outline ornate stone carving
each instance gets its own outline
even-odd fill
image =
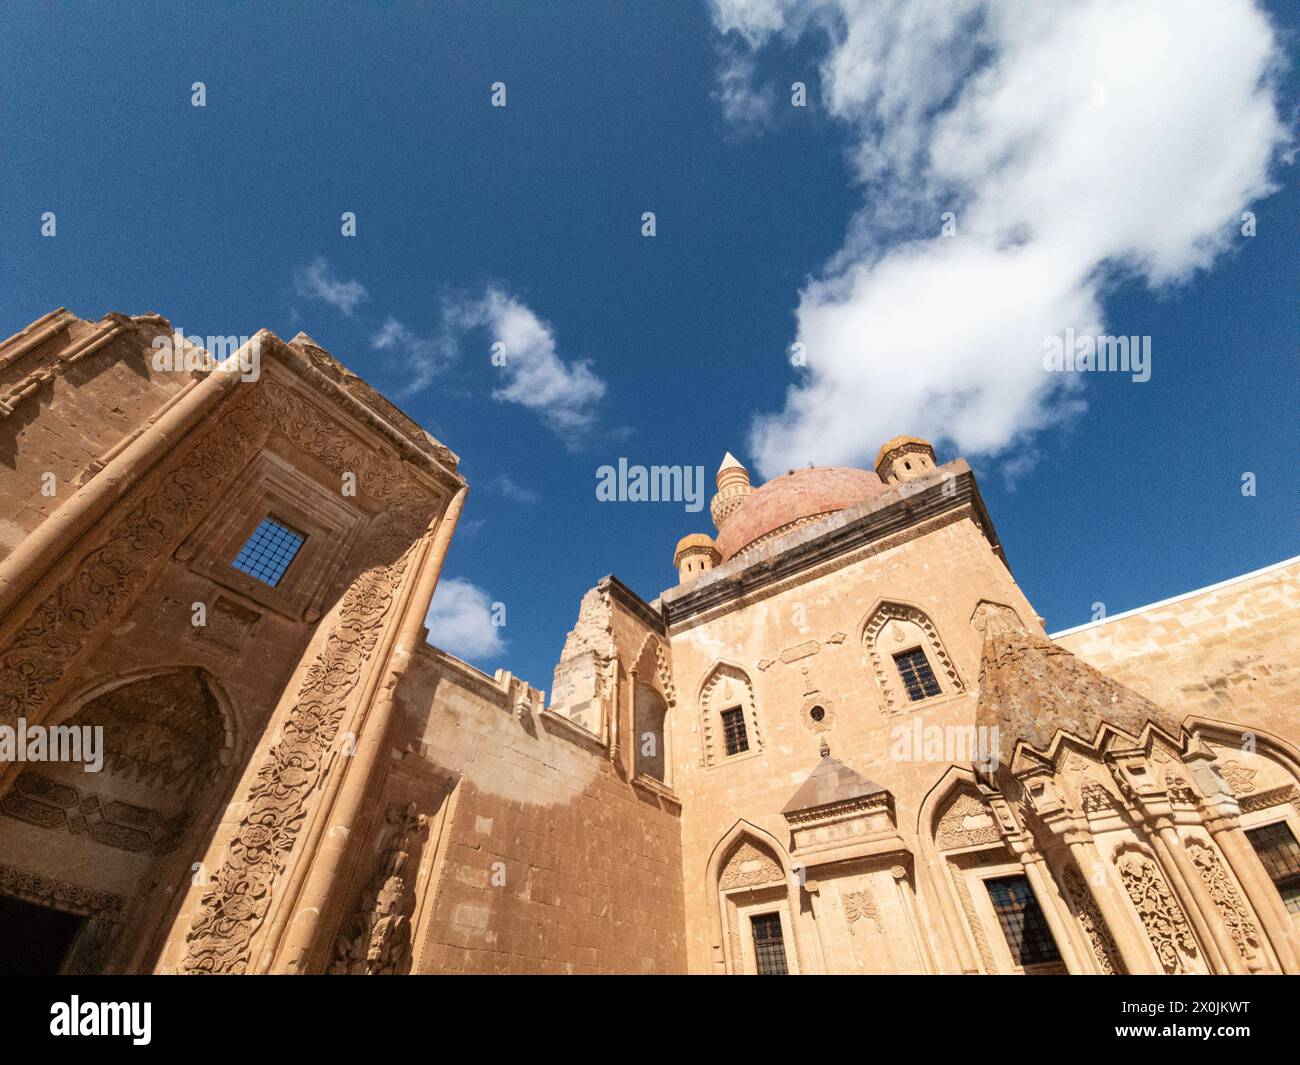
[[[876,931],[880,931],[880,918],[874,899],[869,888],[865,884],[861,891],[845,893],[841,898],[846,919],[852,932],[856,933],[856,923],[861,917],[870,920],[876,927]]]
[[[39,604],[0,654],[0,724],[14,725],[20,716],[32,723],[39,721],[52,691],[87,644],[93,631],[132,600],[150,574],[176,547],[219,492],[233,471],[242,467],[268,433],[255,416],[252,390],[243,390],[208,422],[212,425],[167,468],[135,489],[135,498],[81,556],[64,579]]]
[[[741,887],[770,884],[785,879],[780,865],[770,852],[746,839],[741,841],[733,852],[720,877],[719,886],[723,890]]]
[[[979,955],[986,972],[995,973],[997,969],[987,938],[970,894],[965,872],[959,868],[953,868],[952,879],[968,926],[974,938]]]
[[[1130,850],[1117,853],[1115,861],[1123,885],[1138,913],[1148,937],[1166,974],[1183,971],[1183,965],[1179,951],[1191,956],[1196,956],[1196,943],[1186,919],[1152,859],[1137,851]]]
[[[406,973],[411,954],[410,895],[405,867],[427,829],[428,820],[412,803],[404,807],[390,806],[386,812],[387,836],[379,869],[362,894],[359,907],[350,922],[348,931],[338,939],[330,974],[367,975],[390,975]]]
[[[125,901],[116,895],[53,879],[5,865],[0,865],[0,893],[79,915],[119,920],[125,909]]]
[[[1293,785],[1288,785],[1240,798],[1239,803],[1242,813],[1248,813],[1278,805],[1290,803],[1300,812],[1300,789]]]
[[[1230,934],[1242,958],[1248,960],[1257,954],[1261,946],[1260,936],[1248,910],[1242,901],[1213,849],[1202,841],[1193,839],[1186,841],[1185,847],[1207,888],[1219,915]]]
[[[376,644],[414,545],[410,545],[393,563],[373,566],[358,577],[347,591],[324,644],[306,674],[282,728],[282,736],[267,755],[247,799],[244,815],[228,844],[227,855],[203,897],[188,934],[183,970],[192,973],[241,973],[246,970],[251,940],[269,910],[273,888],[303,824],[307,799],[319,785],[346,710]],[[382,546],[401,536],[390,523],[376,538]]]
[[[941,849],[952,849],[1000,842],[1002,837],[991,809],[975,794],[967,790],[961,790],[953,799],[939,820],[936,836],[936,844]]]
[[[116,800],[104,800],[98,795],[28,770],[18,775],[11,789],[0,802],[0,810],[8,816],[32,825],[56,831],[66,830],[73,835],[85,834],[100,844],[135,853],[153,850],[163,854],[174,846],[186,820],[183,814],[168,818],[157,810]]]
[[[1119,805],[1118,801],[1107,788],[1096,782],[1084,783],[1081,789],[1081,804],[1085,813],[1100,813],[1116,809]]]
[[[1118,949],[1082,873],[1077,867],[1070,865],[1064,869],[1062,880],[1066,895],[1086,934],[1101,972],[1107,975],[1115,975],[1123,972]]]
[[[1254,791],[1255,786],[1253,781],[1258,771],[1247,767],[1235,760],[1231,760],[1222,764],[1222,775],[1235,794],[1240,795],[1247,794]]]

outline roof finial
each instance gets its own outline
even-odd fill
[[[827,738],[823,736],[820,742],[820,753],[822,758],[828,758],[830,755],[830,750]]]

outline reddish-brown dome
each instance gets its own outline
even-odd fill
[[[879,496],[887,489],[875,472],[846,467],[808,467],[770,480],[748,496],[726,520],[715,541],[724,562],[758,540],[816,517],[834,512]]]

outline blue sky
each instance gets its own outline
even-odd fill
[[[7,334],[60,304],[84,316],[157,310],[191,334],[309,333],[460,454],[472,492],[446,570],[462,652],[484,669],[506,666],[545,690],[584,589],[613,572],[648,599],[676,582],[671,553],[679,536],[713,526],[678,503],[598,503],[595,471],[605,463],[704,465],[709,481],[726,449],[769,475],[806,462],[868,464],[882,440],[905,431],[936,437],[941,458],[970,457],[1017,580],[1054,630],[1089,620],[1095,601],[1115,613],[1242,573],[1296,553],[1296,310],[1300,193],[1266,116],[1294,121],[1296,7],[1234,1],[1144,24],[1151,42],[1127,70],[1106,69],[1098,114],[1073,107],[1099,83],[1095,66],[1053,59],[1106,54],[1136,35],[1113,15],[1063,29],[1042,13],[1007,24],[959,4],[915,41],[824,4],[814,16],[731,0],[721,4],[373,5],[325,15],[319,5],[6,5],[0,37],[0,330]],[[1039,363],[1046,331],[1092,323],[1111,333],[1152,337],[1152,380],[1079,373],[1046,383]],[[507,370],[491,364],[490,344],[507,331],[520,354]],[[485,631],[482,606],[505,603],[505,628]],[[939,214],[954,209],[958,235],[941,244]],[[787,347],[807,339],[809,367],[792,368]],[[1264,47],[1274,48],[1273,80],[1258,87]],[[806,82],[808,107],[790,107],[788,84]],[[1016,72],[1057,72],[1025,92]],[[44,211],[57,213],[58,237],[40,236]],[[357,213],[357,237],[340,235],[342,212]],[[1245,209],[1256,213],[1255,237],[1237,232]],[[507,107],[489,106],[495,81],[506,83]],[[193,82],[206,83],[207,106],[191,106]],[[641,236],[644,211],[656,213],[656,236]],[[1242,495],[1242,473],[1255,474],[1257,494]]]

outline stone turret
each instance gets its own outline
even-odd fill
[[[679,570],[680,583],[684,583],[713,568],[721,559],[717,545],[711,536],[700,533],[692,533],[682,538],[677,544],[674,555],[674,564]]]
[[[878,453],[875,468],[882,482],[888,485],[908,481],[933,471],[936,467],[935,451],[928,441],[912,436],[898,436],[883,444]]]

